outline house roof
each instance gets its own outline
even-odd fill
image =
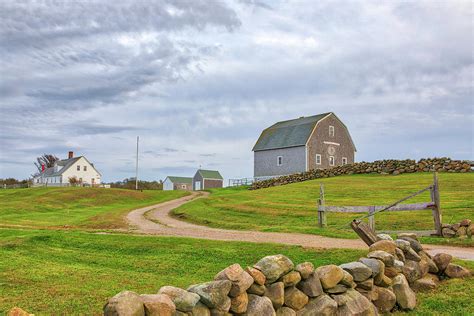
[[[54,172],[55,167],[52,167],[46,168],[44,172],[39,174],[38,176],[43,176],[50,177],[59,176],[65,172],[67,170],[76,162],[80,159],[83,158],[92,166],[97,173],[101,175],[99,171],[97,170],[93,164],[88,161],[86,157],[82,156],[79,156],[68,159],[59,160],[56,162],[57,166],[63,167],[61,169],[56,172]]]
[[[199,169],[197,172],[198,174],[199,172],[202,177],[202,178],[209,179],[216,179],[223,180],[223,178],[219,172],[217,171],[211,170],[207,170]]]
[[[306,145],[309,138],[317,123],[325,117],[333,112],[329,112],[312,116],[278,122],[263,131],[252,150],[255,151],[293,147]]]
[[[192,184],[193,177],[187,177],[171,176],[166,177],[173,183],[181,183]]]

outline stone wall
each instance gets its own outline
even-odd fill
[[[268,316],[323,315],[373,315],[403,310],[414,310],[417,304],[416,292],[434,290],[444,278],[462,278],[470,276],[471,272],[461,266],[451,263],[452,256],[445,254],[438,254],[432,257],[423,250],[415,234],[399,234],[397,241],[393,241],[389,235],[378,234],[379,241],[370,246],[367,256],[346,264],[315,267],[309,261],[295,265],[290,259],[280,254],[264,257],[253,266],[244,269],[237,263],[217,273],[213,281],[189,286],[186,290],[170,286],[164,286],[154,294],[139,294],[129,291],[123,291],[108,300],[104,308],[104,315],[189,315],[193,316],[228,315]]]
[[[379,174],[391,174],[396,175],[405,173],[424,172],[436,171],[441,172],[461,172],[463,173],[471,171],[471,166],[467,161],[455,160],[448,158],[433,158],[429,159],[422,159],[418,161],[412,160],[382,160],[371,162],[361,162],[342,166],[338,166],[328,169],[317,169],[302,173],[284,176],[267,180],[255,182],[250,189],[258,189],[298,182],[341,175],[378,173]]]
[[[474,223],[469,219],[464,219],[458,223],[452,224],[443,224],[442,227],[442,236],[446,238],[459,237],[460,239],[464,239],[469,238],[474,239]]]

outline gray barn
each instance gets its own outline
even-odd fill
[[[193,178],[193,190],[197,191],[202,190],[213,188],[223,188],[223,178],[219,172],[214,170],[207,170],[199,169],[196,173]]]
[[[261,179],[303,172],[318,168],[323,169],[346,164],[350,164],[354,162],[356,149],[349,132],[344,123],[333,113],[329,112],[313,116],[278,122],[263,131],[253,148],[254,156],[254,175],[255,179]]]

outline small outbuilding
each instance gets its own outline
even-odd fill
[[[223,188],[223,178],[219,172],[214,170],[207,170],[199,169],[196,173],[193,178],[193,190],[197,191],[202,190],[213,188]]]
[[[193,190],[193,178],[189,177],[168,176],[163,183],[163,190],[189,190],[189,191]]]

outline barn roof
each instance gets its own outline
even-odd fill
[[[196,172],[201,174],[202,178],[209,179],[217,179],[222,180],[223,178],[219,172],[214,170],[206,170],[200,169]]]
[[[169,176],[167,178],[173,183],[181,183],[192,184],[192,182],[193,178],[189,177],[170,176]]]
[[[317,122],[333,112],[329,112],[312,116],[278,122],[263,131],[252,150],[255,151],[293,147],[300,146],[304,146],[308,140]]]

